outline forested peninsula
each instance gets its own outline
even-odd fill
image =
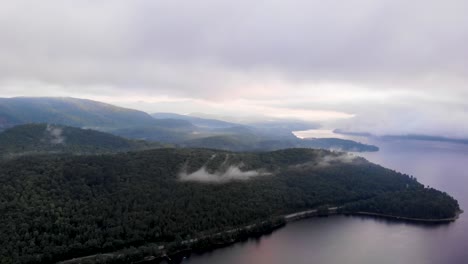
[[[110,252],[121,252],[104,260],[110,263],[124,263],[163,255],[188,247],[186,241],[205,243],[201,248],[218,243],[211,235],[231,230],[238,230],[220,238],[224,242],[267,231],[282,224],[281,216],[310,209],[336,207],[344,208],[347,213],[364,211],[403,217],[438,219],[454,217],[459,210],[458,202],[447,194],[424,186],[413,177],[390,170],[347,153],[308,149],[290,149],[270,152],[242,153],[215,150],[163,148],[159,149],[124,153],[76,156],[67,154],[26,156],[0,161],[0,211],[1,219],[0,263],[52,263],[79,257]]]

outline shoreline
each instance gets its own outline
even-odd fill
[[[142,259],[134,261],[132,263],[159,263],[164,260],[172,262],[172,259],[182,258],[194,252],[206,252],[227,246],[255,237],[259,237],[272,232],[284,226],[288,223],[310,218],[315,217],[324,217],[332,215],[348,215],[372,217],[376,217],[401,221],[407,221],[417,223],[431,223],[438,224],[456,221],[463,212],[463,210],[458,211],[454,217],[441,219],[426,219],[405,217],[369,212],[355,212],[351,213],[339,212],[340,207],[329,207],[324,210],[318,209],[311,209],[277,217],[285,222],[278,224],[269,226],[264,230],[257,230],[254,228],[259,228],[267,222],[267,220],[253,224],[223,231],[193,239],[181,241],[180,244],[181,248],[175,251],[170,253],[165,250],[175,243],[173,242],[157,245],[155,246],[162,251],[160,256],[146,256]],[[120,251],[111,252],[91,255],[57,262],[57,264],[76,264],[81,263],[86,260],[110,259],[122,255]],[[235,238],[231,237],[223,241],[210,244],[202,248],[192,247],[197,242],[218,238],[224,235],[228,235],[239,232]]]
[[[429,223],[444,223],[456,221],[459,217],[464,211],[463,210],[459,210],[454,217],[450,218],[436,219],[430,219],[416,218],[397,216],[390,215],[386,214],[367,212],[360,212],[348,213],[348,215],[352,215],[369,216],[384,218],[397,220],[401,220],[414,222]]]

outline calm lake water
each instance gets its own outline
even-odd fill
[[[364,138],[353,138],[359,141],[374,144],[380,147],[380,152],[359,154],[371,161],[392,169],[415,176],[424,184],[447,192],[457,199],[466,212],[454,223],[438,225],[413,224],[366,217],[334,216],[323,218],[312,218],[291,223],[269,235],[199,255],[194,254],[181,262],[187,264],[281,264],[285,263],[304,264],[368,264],[384,263],[415,264],[447,264],[468,263],[468,145],[421,141],[396,140],[390,141],[374,141]]]

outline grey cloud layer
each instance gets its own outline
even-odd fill
[[[269,71],[291,78],[329,80],[392,81],[428,77],[466,76],[468,70],[465,62],[468,52],[464,45],[468,40],[468,18],[463,11],[468,9],[467,1],[305,1],[45,1],[30,1],[2,2],[0,31],[2,40],[1,57],[2,78],[12,77],[38,79],[60,83],[108,83],[119,86],[132,85],[149,89],[188,89],[215,88],[220,83],[241,82]]]
[[[443,124],[453,131],[467,114],[467,103],[460,103],[460,98],[468,98],[468,50],[465,46],[468,41],[468,2],[460,0],[436,1],[371,0],[333,1],[180,1],[121,0],[107,1],[19,1],[0,1],[0,96],[27,95],[94,95],[98,96],[135,95],[146,97],[165,95],[174,97],[195,98],[214,101],[244,98],[257,101],[266,100],[265,104],[274,105],[276,100],[281,100],[282,107],[288,108],[337,110],[353,114],[366,121],[376,124],[379,118],[367,110],[372,106],[385,116],[409,110],[424,124],[414,129],[438,125],[428,117],[433,116],[433,105],[437,105],[439,120],[453,112],[457,118]],[[396,91],[409,91],[410,95],[400,97],[398,102],[392,94]],[[369,97],[366,90],[382,92],[383,96]],[[346,84],[333,89],[321,84]],[[435,95],[431,100],[420,99],[424,94]],[[342,103],[340,96],[355,100]],[[323,97],[324,90],[333,91],[330,96]],[[453,106],[455,101],[457,106],[449,112],[445,108]]]

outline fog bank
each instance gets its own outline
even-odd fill
[[[271,173],[264,172],[260,170],[256,170],[242,171],[239,166],[230,165],[226,170],[222,171],[216,171],[211,173],[207,170],[205,166],[196,171],[192,173],[188,173],[184,171],[179,174],[179,179],[182,181],[191,181],[207,183],[223,183],[236,180],[244,181],[259,176],[269,175]]]

